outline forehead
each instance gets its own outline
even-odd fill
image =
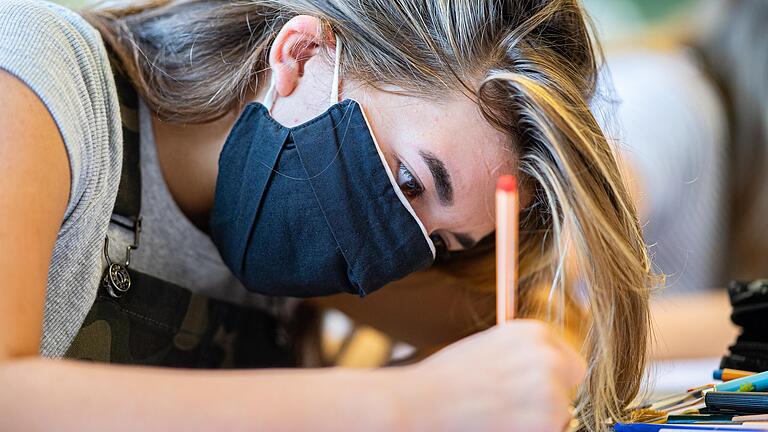
[[[410,143],[401,151],[422,167],[415,167],[422,174],[420,179],[429,186],[429,190],[434,194],[435,188],[429,170],[419,153],[427,151],[443,162],[451,177],[454,189],[454,204],[450,206],[435,206],[436,198],[429,200],[431,208],[421,208],[422,212],[433,212],[431,220],[440,220],[441,226],[461,232],[483,235],[491,231],[494,223],[493,199],[496,179],[502,174],[510,173],[516,162],[510,136],[492,127],[482,115],[476,103],[463,95],[456,95],[438,100],[405,97],[402,102],[398,128],[403,134],[401,142]]]
[[[515,165],[515,160],[509,136],[495,129],[487,122],[474,102],[465,97],[438,107],[443,108],[441,114],[435,113],[431,115],[434,127],[431,133],[436,137],[425,144],[438,157],[443,160],[453,179],[455,198],[454,205],[443,209],[444,215],[456,221],[446,221],[446,226],[453,226],[453,230],[484,235],[494,227],[494,195],[496,180],[500,175],[510,173]]]

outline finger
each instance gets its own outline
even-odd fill
[[[509,365],[521,362],[529,367],[548,373],[556,375],[570,391],[575,386],[581,383],[585,377],[587,365],[584,359],[556,330],[553,326],[542,321],[535,320],[519,319],[493,329],[495,333],[488,333],[491,338],[487,341],[493,341],[502,358],[507,359]],[[501,337],[503,343],[499,344],[498,339],[494,340],[495,337]],[[525,351],[527,355],[520,355]]]
[[[568,342],[556,332],[555,328],[543,321],[520,319],[511,322],[504,326],[496,327],[510,341],[497,346],[504,352],[503,357],[512,363],[521,360],[521,350],[527,351],[528,357],[524,362],[541,371],[547,370],[547,373],[553,373],[570,388],[578,384],[583,380],[586,370],[586,364],[584,360]]]
[[[573,419],[573,415],[574,411],[570,396],[565,389],[562,389],[554,393],[552,399],[552,404],[553,410],[550,415],[553,422],[553,430],[562,430],[567,429]]]
[[[560,334],[554,330],[551,326],[548,333],[548,341],[560,352],[560,356],[562,363],[562,370],[565,372],[564,377],[570,386],[575,386],[582,382],[587,372],[587,364],[583,356]]]

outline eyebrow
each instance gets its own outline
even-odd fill
[[[444,163],[431,152],[423,151],[418,152],[431,172],[434,182],[439,200],[443,206],[448,206],[453,205],[453,196],[454,192],[450,174],[447,170]]]

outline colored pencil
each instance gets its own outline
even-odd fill
[[[717,380],[726,381],[730,381],[736,379],[742,378],[756,374],[756,372],[745,371],[741,370],[725,368],[713,371],[713,378]]]
[[[752,392],[764,392],[768,391],[768,372],[762,372],[756,374],[736,379],[715,385],[714,390],[720,392],[731,392],[735,391]]]
[[[516,178],[510,175],[504,175],[498,179],[496,191],[496,259],[497,285],[496,289],[497,299],[497,324],[501,325],[514,318],[518,267],[517,263],[518,243],[518,198]]]

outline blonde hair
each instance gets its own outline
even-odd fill
[[[342,72],[372,86],[395,85],[414,95],[432,98],[446,92],[461,92],[474,99],[491,125],[510,135],[522,184],[534,197],[521,216],[520,272],[521,314],[532,314],[535,288],[547,285],[551,297],[585,303],[590,314],[584,350],[589,362],[587,381],[579,390],[576,413],[584,430],[605,430],[607,421],[620,419],[637,392],[644,368],[648,330],[649,263],[633,204],[624,186],[612,151],[587,105],[596,88],[597,60],[585,14],[576,0],[320,0],[180,1],[156,0],[133,6],[96,6],[82,12],[113,48],[144,100],[163,119],[178,122],[207,122],[240,107],[245,95],[258,87],[271,41],[287,19],[302,13],[320,18],[324,26],[344,40]],[[573,257],[585,288],[581,294],[565,283],[565,257]],[[562,322],[565,306],[560,301],[558,317]]]

